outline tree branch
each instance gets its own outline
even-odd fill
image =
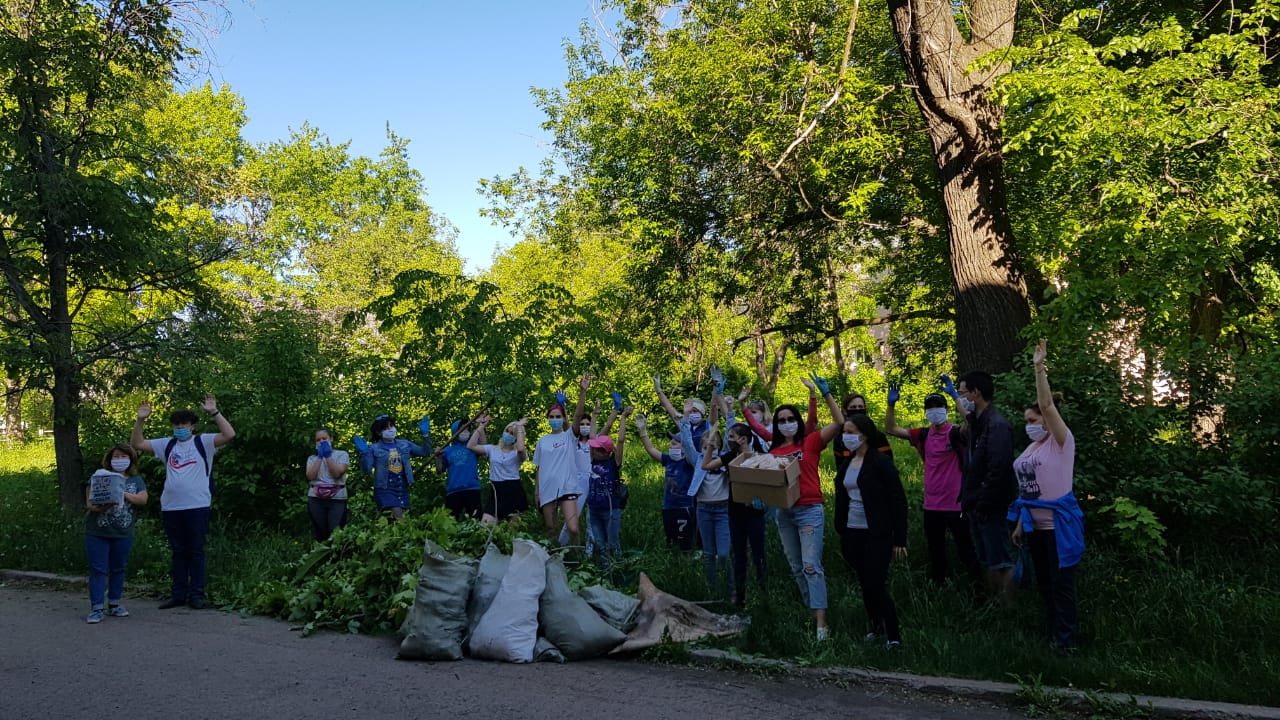
[[[734,350],[743,342],[769,334],[780,333],[790,336],[803,332],[816,334],[816,336],[824,339],[836,336],[846,330],[855,327],[865,327],[882,325],[909,319],[928,318],[946,320],[954,320],[954,313],[949,310],[924,309],[897,313],[892,313],[883,317],[869,318],[857,318],[840,321],[835,328],[819,328],[810,324],[798,323],[778,325],[756,331],[749,335],[736,338],[731,345]]]

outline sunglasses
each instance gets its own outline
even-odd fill
[[[775,416],[775,421],[779,423],[793,421],[798,421],[794,416]]]

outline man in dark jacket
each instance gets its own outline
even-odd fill
[[[1013,565],[1008,545],[1009,532],[1005,518],[1009,504],[1017,497],[1018,487],[1013,468],[1013,434],[1009,421],[993,406],[994,382],[991,375],[983,371],[970,371],[959,379],[960,404],[967,414],[969,446],[969,463],[964,475],[961,497],[961,511],[970,518],[972,535],[979,562],[984,568],[988,591],[1007,602],[1011,599]]]

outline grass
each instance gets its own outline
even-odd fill
[[[1071,658],[1054,656],[1041,632],[1043,607],[1035,590],[1021,592],[1013,609],[986,607],[959,578],[939,590],[926,582],[924,541],[918,529],[918,510],[912,510],[908,561],[894,565],[890,583],[903,625],[906,650],[891,653],[861,642],[865,621],[858,588],[840,558],[829,517],[824,558],[830,598],[831,643],[815,644],[810,619],[789,576],[775,529],[768,530],[768,579],[763,591],[752,586],[746,611],[753,620],[746,635],[714,645],[815,666],[836,665],[1015,682],[1035,678],[1035,685],[1273,705],[1280,704],[1280,562],[1280,547],[1224,548],[1211,543],[1175,549],[1163,560],[1138,559],[1108,547],[1090,547],[1078,574],[1083,648]],[[59,509],[52,475],[52,446],[39,444],[0,452],[0,567],[84,574],[82,518]],[[701,559],[667,550],[660,525],[661,467],[640,453],[630,455],[624,472],[633,492],[622,526],[622,542],[629,555],[615,579],[622,586],[632,586],[642,570],[663,590],[721,611],[732,610],[708,592]],[[260,582],[279,578],[312,546],[300,514],[287,532],[255,527],[226,527],[215,518],[209,541],[210,593],[216,603],[241,607]],[[154,497],[149,515],[139,520],[127,593],[164,591],[167,581],[168,555]],[[920,506],[920,464],[915,454],[903,451],[896,457],[914,509]],[[422,512],[440,499],[423,481],[414,497],[414,512]],[[357,522],[376,524],[359,488],[352,507]],[[541,523],[530,513],[524,526],[536,530]],[[831,483],[828,458],[823,482]]]

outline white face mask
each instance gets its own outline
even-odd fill
[[[842,435],[842,441],[847,449],[851,451],[856,451],[862,446],[862,436],[858,434],[850,434],[846,433]]]
[[[468,442],[471,436],[471,431],[462,431],[458,436],[458,440],[463,443]]]
[[[702,422],[703,416],[701,412],[694,411],[689,414],[689,420],[695,425]]]
[[[131,464],[131,460],[128,458],[111,458],[110,463],[112,469],[117,472],[123,472],[128,469]]]
[[[760,411],[751,411],[751,413],[754,418],[758,423],[764,423],[763,413]]]
[[[939,425],[947,421],[948,416],[948,412],[946,408],[936,408],[926,408],[925,415],[928,422],[934,425]]]
[[[977,409],[974,401],[965,397],[960,397],[958,401],[961,408],[966,414],[972,413]]]
[[[584,437],[588,437],[591,432],[591,426],[588,424],[584,424],[579,426],[580,436]]]
[[[799,427],[797,421],[786,421],[778,424],[778,430],[783,434],[787,436],[794,436]]]
[[[673,448],[675,447],[669,449],[669,456],[674,460],[679,460],[683,459],[683,452],[682,448]]]
[[[1049,434],[1042,424],[1028,424],[1024,427],[1029,438],[1033,443],[1041,441]]]
[[[381,434],[382,439],[388,441],[394,440],[396,438],[397,432],[396,428],[390,427],[383,430]]]

